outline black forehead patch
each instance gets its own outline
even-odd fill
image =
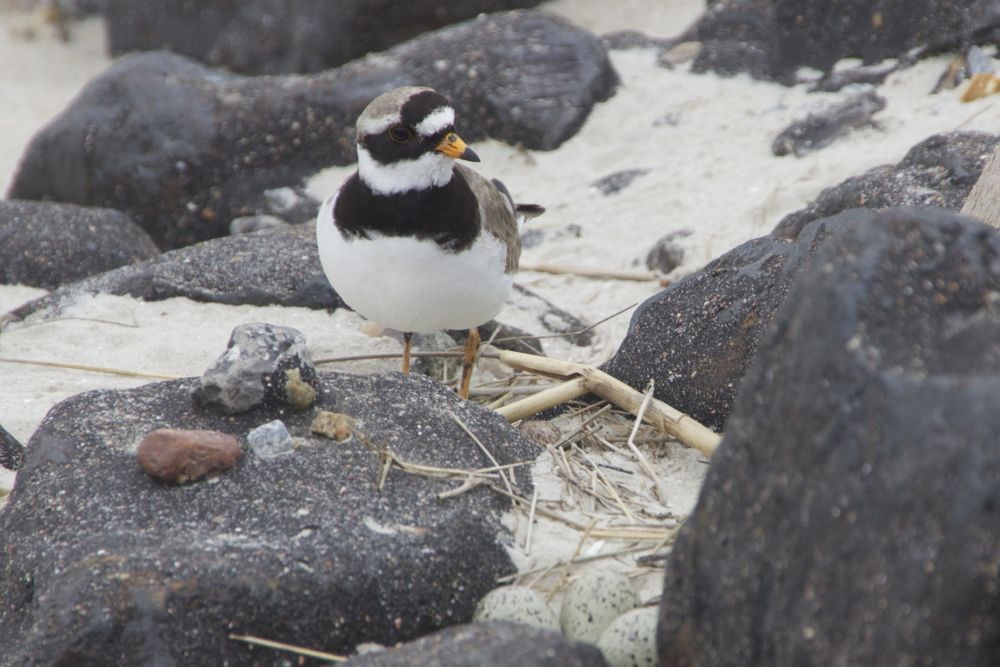
[[[413,95],[402,107],[401,112],[401,116],[403,123],[412,127],[418,124],[436,109],[445,106],[450,106],[450,102],[442,95],[436,91],[428,90]]]

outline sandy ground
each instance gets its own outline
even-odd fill
[[[530,224],[545,236],[544,243],[526,250],[522,262],[612,270],[642,270],[644,257],[659,236],[686,229],[684,264],[669,277],[680,277],[746,240],[767,233],[782,216],[805,205],[823,189],[874,166],[898,161],[912,145],[935,133],[962,128],[995,131],[1000,125],[1000,107],[993,97],[961,105],[958,91],[928,95],[948,59],[940,56],[893,75],[879,91],[889,102],[876,127],[858,130],[833,145],[803,158],[773,156],[769,145],[786,125],[846,94],[807,94],[803,86],[789,88],[753,80],[690,74],[686,64],[672,70],[658,66],[653,52],[640,50],[612,53],[623,84],[614,98],[596,107],[580,133],[555,152],[524,152],[494,141],[476,144],[484,175],[502,178],[519,200],[544,204],[548,212]],[[232,327],[242,322],[269,321],[303,329],[317,357],[399,349],[394,339],[365,335],[361,318],[344,312],[334,316],[298,309],[238,307],[198,304],[181,299],[149,304],[119,297],[99,297],[83,301],[63,319],[11,329],[0,335],[0,357],[77,363],[175,375],[199,375],[224,348]],[[23,148],[37,129],[62,109],[84,83],[107,65],[100,22],[91,20],[74,27],[71,41],[62,43],[43,27],[34,40],[23,38],[24,16],[0,12],[0,91],[6,110],[0,117],[0,184],[8,183]],[[49,408],[63,398],[86,389],[136,386],[146,379],[0,362],[0,423],[25,443]],[[661,37],[677,34],[699,16],[702,0],[643,1],[555,0],[545,6],[598,33],[630,28]],[[594,279],[529,272],[521,272],[518,281],[591,323],[657,292],[657,283]],[[693,505],[706,464],[700,457],[673,445],[648,451],[667,491],[660,508],[682,518]],[[538,523],[530,556],[515,547],[515,556],[525,569],[621,548],[623,543],[581,539],[581,532],[551,523]],[[628,314],[600,326],[597,344],[588,349],[554,346],[549,353],[589,362],[601,362],[613,353],[627,329]],[[537,465],[541,500],[550,500],[587,523],[597,509],[567,497],[564,487],[550,485],[549,460]],[[633,168],[651,169],[624,191],[606,197],[590,185],[605,174]],[[315,177],[309,187],[320,198],[332,193],[353,168],[334,168]],[[0,288],[0,313],[43,292],[17,286]],[[660,582],[654,572],[639,575],[644,601],[654,599]],[[637,462],[604,451],[607,462],[637,472]],[[520,545],[527,534],[524,518],[510,518]],[[602,521],[615,521],[614,512],[602,514]],[[626,559],[618,562],[625,569],[635,566]]]

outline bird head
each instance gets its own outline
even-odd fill
[[[358,167],[360,178],[377,194],[389,194],[426,189],[447,184],[451,178],[455,159],[479,161],[479,157],[455,132],[455,112],[447,98],[430,88],[418,87],[405,87],[392,90],[377,97],[363,111],[357,122]]]

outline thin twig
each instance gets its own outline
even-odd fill
[[[574,331],[545,335],[535,335],[514,336],[495,339],[494,343],[524,340],[539,340],[553,338],[560,338],[577,336],[584,334],[634,308],[639,304],[635,302],[601,319],[596,322],[585,327]]]
[[[565,583],[568,578],[569,572],[569,566],[576,562],[583,547],[590,535],[597,521],[593,520],[582,535],[573,553],[567,562],[566,568],[560,577],[559,581],[554,587],[547,597],[547,601],[550,601],[555,594]]]
[[[573,431],[569,433],[554,444],[552,446],[556,448],[562,447],[577,435],[584,431],[590,424],[603,414],[612,408],[612,404],[608,403],[596,411],[586,419]]]
[[[35,360],[30,360],[0,357],[0,363],[6,363],[47,367],[115,375],[126,377],[147,378],[151,379],[172,380],[177,380],[180,376],[174,375],[119,369],[81,364]]]
[[[623,382],[592,366],[560,360],[514,352],[505,351],[500,354],[501,361],[514,368],[521,370],[529,370],[543,376],[566,380],[563,385],[567,394],[593,392],[635,415],[644,400],[644,396]],[[645,416],[649,422],[669,433],[684,444],[696,449],[710,458],[721,440],[719,435],[687,415],[659,400],[652,398]],[[528,416],[525,404],[538,396],[527,398],[503,407],[496,411],[510,421]],[[554,388],[542,393],[556,394],[559,388]]]
[[[348,658],[344,656],[314,650],[293,645],[248,635],[230,634],[229,637],[231,639],[278,650],[295,653],[303,656],[327,660],[334,662],[345,662]]]
[[[487,483],[485,479],[469,475],[459,487],[446,491],[437,494],[437,498],[442,500],[456,497]]]
[[[530,271],[560,275],[570,275],[598,279],[605,279],[641,282],[657,282],[662,286],[669,286],[669,281],[659,274],[651,272],[632,271],[613,269],[594,269],[586,267],[572,266],[562,266],[548,263],[530,264],[521,263],[519,267],[520,271]]]
[[[633,427],[627,441],[627,445],[642,467],[649,476],[658,497],[661,502],[666,502],[666,495],[655,472],[650,463],[634,443],[635,436],[652,399],[655,386],[653,380],[650,380],[642,403],[636,415]]]
[[[548,565],[544,565],[496,578],[497,582],[502,584],[509,583],[523,577],[539,573],[546,573],[561,567],[567,567],[572,564],[580,564],[606,558],[612,558],[637,552],[658,550],[676,534],[676,527],[667,539],[651,546],[647,545],[635,545],[615,551],[576,558],[572,561],[559,561]],[[538,579],[532,584],[537,583]]]
[[[536,486],[533,490],[531,503],[528,515],[528,522],[524,548],[524,552],[526,556],[530,554],[532,532],[536,512],[538,497],[538,490]]]
[[[591,456],[581,449],[580,452],[591,465],[595,473],[611,494],[615,502],[629,521],[633,523],[637,523],[635,518],[629,510],[611,481],[599,467]]]
[[[390,359],[402,359],[402,352],[396,353],[376,353],[325,358],[314,360],[314,365],[360,361]],[[457,351],[411,351],[411,358],[443,358],[463,357],[465,352]],[[485,352],[480,355],[483,358],[499,359],[499,353]]]
[[[446,409],[449,415],[469,436],[477,445],[494,465],[498,467],[500,466],[499,462],[480,440],[462,420],[449,409]],[[506,475],[500,472],[500,477],[509,493],[513,494],[513,489],[510,481]]]

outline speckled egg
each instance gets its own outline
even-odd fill
[[[622,573],[595,570],[585,573],[569,585],[563,600],[560,616],[560,624],[563,633],[567,638],[592,643],[596,643],[602,632],[614,619],[638,605],[637,593],[630,579]]]
[[[651,667],[657,664],[656,637],[656,630],[658,618],[658,609],[654,607],[644,607],[627,612],[612,621],[600,636],[597,645],[602,652],[609,667]]]
[[[475,621],[502,620],[559,631],[559,623],[554,612],[550,608],[542,595],[531,589],[521,586],[502,586],[491,591],[479,601],[473,617]]]

